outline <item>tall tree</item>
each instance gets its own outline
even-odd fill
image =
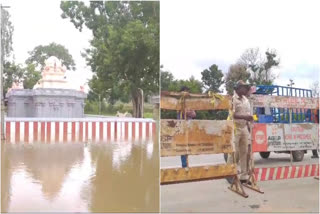
[[[161,69],[160,76],[160,82],[161,86],[160,86],[162,91],[166,91],[169,90],[169,86],[171,85],[174,80],[174,78],[171,72],[167,71],[162,71]]]
[[[277,56],[276,50],[272,49],[268,49],[265,53],[265,55],[263,58],[262,56],[259,48],[249,48],[241,55],[239,60],[238,63],[243,64],[247,68],[251,75],[249,81],[257,85],[261,84],[264,85],[268,85],[272,84],[275,78],[275,77],[272,73],[272,69],[277,67],[280,63],[280,59]]]
[[[38,71],[36,69],[34,64],[27,64],[25,68],[24,67],[23,81],[23,85],[25,89],[32,89],[34,85],[38,82],[39,79],[41,79],[41,73]]]
[[[12,45],[12,39],[14,28],[10,19],[10,15],[8,11],[2,8],[1,15],[2,24],[1,31],[2,36],[1,41],[1,54],[3,65],[3,86],[4,84],[3,97],[6,94],[8,87],[11,87],[13,81],[17,81],[16,80],[21,78],[20,70],[18,66],[12,61],[10,59],[13,50]],[[19,73],[15,73],[16,70]]]
[[[5,80],[3,85],[4,89],[4,96],[7,92],[9,87],[10,89],[11,87],[13,82],[23,82],[24,70],[19,64],[15,64],[14,62],[5,62],[4,67],[4,77],[3,75],[4,80]]]
[[[47,45],[42,45],[36,46],[33,50],[29,52],[30,56],[28,58],[25,62],[27,64],[34,64],[36,69],[38,70],[42,70],[45,65],[45,60],[49,58],[50,56],[54,56],[60,59],[63,65],[65,65],[68,70],[75,70],[75,63],[72,56],[69,52],[67,48],[60,44],[57,44],[53,42]]]
[[[174,80],[169,86],[168,90],[171,91],[181,91],[179,90],[183,87],[181,86],[185,86],[189,88],[191,93],[202,93],[202,91],[203,85],[201,81],[197,80],[196,80],[194,76],[192,76],[187,80]]]
[[[239,60],[237,64],[241,64],[243,65],[250,71],[251,75],[251,79],[256,80],[254,79],[258,79],[258,73],[261,69],[260,68],[262,67],[263,61],[259,48],[248,48],[250,49],[246,49],[242,55],[241,55]]]
[[[310,87],[312,91],[312,96],[318,98],[319,98],[320,90],[319,85],[319,81],[314,81],[310,86]]]
[[[230,66],[225,78],[226,84],[226,88],[227,94],[232,95],[233,95],[234,87],[235,83],[239,80],[247,81],[250,77],[250,73],[247,70],[246,66],[242,64],[236,63],[238,64],[234,64],[230,65]]]
[[[1,18],[2,22],[1,31],[2,36],[1,41],[2,46],[1,49],[2,56],[4,61],[3,62],[5,63],[9,57],[10,57],[13,50],[12,45],[12,39],[14,28],[10,19],[10,15],[8,11],[4,9],[2,9],[1,14],[2,17]]]
[[[195,79],[194,76],[192,76],[188,79],[187,80],[179,79],[175,79],[173,75],[170,71],[166,71],[160,70],[161,71],[160,78],[161,87],[161,91],[181,91],[179,90],[183,87],[181,86],[186,86],[191,89],[190,90],[191,93],[202,93],[202,91],[203,85],[201,81]]]
[[[202,76],[202,81],[207,92],[208,91],[212,91],[216,93],[222,93],[220,92],[224,91],[219,89],[224,82],[223,77],[224,77],[223,73],[218,67],[216,64],[214,64],[210,66],[209,69],[205,69],[205,70],[201,72]]]
[[[26,59],[25,64],[26,62],[26,66],[24,69],[24,77],[23,84],[25,88],[33,88],[34,85],[40,80],[41,76],[41,72],[43,69],[45,65],[45,60],[52,56],[54,56],[61,60],[62,64],[66,66],[67,69],[71,70],[75,70],[76,66],[72,56],[69,52],[67,48],[60,44],[57,44],[53,42],[47,45],[40,45],[36,46],[33,50],[29,52],[30,56]]]
[[[266,57],[266,61],[264,62],[264,66],[266,82],[271,84],[275,78],[272,74],[271,71],[272,68],[277,67],[280,63],[280,59],[277,59],[277,54],[275,50],[270,50],[268,49],[265,53]]]
[[[126,94],[130,96],[133,104],[133,117],[142,117],[141,105],[143,101],[142,96],[142,89],[144,96],[158,92],[159,86],[159,2],[146,2],[142,1],[136,2],[129,2],[91,1],[88,6],[84,2],[67,1],[61,2],[62,18],[69,18],[76,28],[81,31],[84,25],[92,32],[93,38],[90,42],[92,47],[86,50],[86,59],[96,77],[95,82],[100,81],[104,83],[102,91],[111,90],[112,94],[115,90],[119,90],[122,94]],[[95,83],[90,86],[95,87]]]

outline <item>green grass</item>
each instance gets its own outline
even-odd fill
[[[145,112],[144,114],[144,118],[153,118],[153,113],[146,112],[148,113]]]
[[[127,103],[117,102],[113,105],[107,103],[103,103],[101,106],[101,115],[108,116],[115,116],[118,110],[121,114],[122,113],[128,112],[132,114],[132,103]],[[85,104],[85,108],[84,110],[85,114],[88,114],[99,115],[99,103],[95,101],[89,101],[87,100]],[[149,103],[144,103],[144,118],[153,118],[153,105]]]

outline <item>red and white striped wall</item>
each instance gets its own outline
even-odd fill
[[[154,120],[150,119],[126,118],[68,118],[63,119],[59,118],[6,118],[5,125],[5,134],[7,143],[31,143],[38,142],[47,143],[70,142],[99,142],[122,141],[146,140],[156,135],[156,125]]]
[[[310,164],[308,165],[285,166],[276,167],[262,168],[255,168],[255,174],[257,181],[277,180],[284,179],[299,178],[308,177],[319,176],[319,164]]]

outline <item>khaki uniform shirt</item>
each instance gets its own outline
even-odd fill
[[[241,99],[235,91],[234,94],[232,98],[232,111],[233,115],[236,113],[240,115],[251,115],[250,110],[250,104],[248,99],[244,96],[243,95]],[[247,127],[247,121],[242,119],[234,119],[233,117],[234,123],[235,121],[236,128],[242,128]]]

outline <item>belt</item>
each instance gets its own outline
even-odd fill
[[[239,123],[235,122],[236,129],[237,128],[243,128],[247,127],[247,124],[245,123]]]

